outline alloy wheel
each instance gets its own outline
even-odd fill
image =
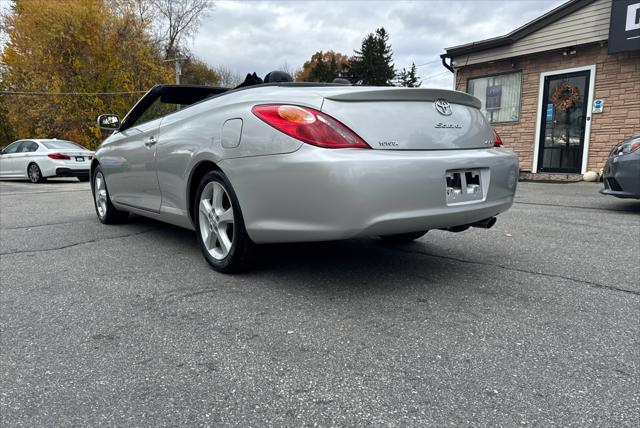
[[[104,178],[101,172],[98,172],[95,176],[94,186],[95,198],[96,207],[100,218],[104,218],[106,214],[107,208],[107,192],[105,183]]]
[[[31,164],[30,166],[29,164],[28,172],[29,178],[31,182],[36,183],[40,181],[41,177],[41,173],[39,167],[35,164]]]
[[[211,181],[206,185],[201,194],[199,205],[199,227],[203,242],[210,255],[217,260],[223,260],[229,253],[234,243],[235,222],[234,213],[230,198],[228,192],[222,184],[216,181]]]

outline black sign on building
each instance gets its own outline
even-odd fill
[[[613,53],[634,50],[640,50],[640,0],[613,0],[612,4],[608,45],[608,52]]]

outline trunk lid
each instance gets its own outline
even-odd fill
[[[62,160],[58,160],[58,162],[62,162],[63,164],[76,165],[82,163],[86,163],[90,161],[89,156],[93,156],[94,152],[86,150],[61,149],[63,150],[54,150],[50,153],[57,153],[71,157],[70,159]]]
[[[384,150],[447,150],[485,148],[493,146],[494,137],[492,129],[480,111],[480,100],[462,92],[436,89],[410,88],[371,88],[366,90],[348,91],[326,95],[322,107],[322,111],[342,122],[367,142],[373,149]]]

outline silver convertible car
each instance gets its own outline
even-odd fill
[[[231,272],[246,268],[257,244],[346,239],[373,235],[396,242],[417,239],[431,229],[444,229],[456,232],[472,227],[490,228],[496,221],[495,216],[512,206],[518,175],[517,155],[500,147],[501,141],[479,110],[479,100],[467,94],[448,90],[369,87],[338,84],[279,83],[262,83],[232,90],[214,87],[158,85],[145,94],[121,122],[112,114],[98,117],[101,128],[115,131],[99,146],[91,165],[91,180],[96,211],[101,223],[121,223],[131,212],[194,230],[206,260],[218,271]]]

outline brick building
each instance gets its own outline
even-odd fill
[[[570,177],[602,169],[613,145],[625,138],[640,133],[640,0],[572,0],[504,36],[448,48],[442,56],[443,64],[454,73],[455,89],[473,94],[481,100],[483,112],[498,132],[505,145],[518,153],[522,173],[560,173]]]

